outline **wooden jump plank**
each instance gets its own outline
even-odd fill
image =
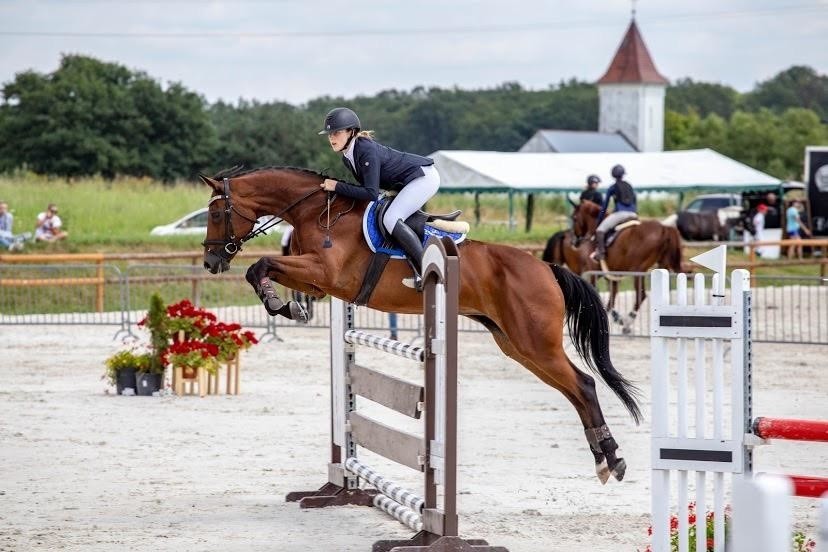
[[[415,419],[419,420],[421,413],[417,406],[424,401],[424,388],[420,385],[358,365],[354,365],[350,370],[350,382],[352,392]]]
[[[356,412],[350,412],[351,437],[357,444],[398,463],[419,471],[423,471],[423,467],[418,460],[425,455],[423,439],[418,436],[398,430],[364,416]]]

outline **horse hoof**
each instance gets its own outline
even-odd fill
[[[306,324],[309,319],[308,314],[304,307],[299,303],[294,301],[290,301],[288,305],[290,312],[290,318],[295,321],[302,324]]]
[[[280,314],[285,305],[283,301],[277,297],[266,297],[263,301],[265,308],[269,315],[274,316]]]
[[[596,464],[596,473],[598,477],[602,484],[606,484],[611,474],[605,459],[600,463]]]
[[[625,460],[622,458],[618,458],[617,462],[611,471],[612,476],[619,482],[623,480],[626,470],[627,466]]]

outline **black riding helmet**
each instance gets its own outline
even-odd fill
[[[588,176],[586,181],[588,185],[600,183],[602,181],[601,180],[598,176],[593,174]]]
[[[324,128],[318,132],[319,135],[328,134],[341,130],[353,128],[359,130],[361,129],[361,124],[359,119],[355,112],[348,108],[342,107],[338,107],[329,111],[324,120]]]
[[[618,179],[622,178],[625,174],[625,170],[623,166],[619,164],[617,164],[611,169],[611,173],[612,177]]]

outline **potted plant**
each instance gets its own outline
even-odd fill
[[[195,307],[187,298],[169,306],[165,310],[166,318],[166,329],[168,333],[174,341],[183,341],[189,339],[199,339],[203,337],[205,329],[212,324],[216,323],[217,319],[214,314],[204,309]]]
[[[243,331],[241,325],[234,323],[215,322],[209,325],[202,330],[205,342],[216,345],[218,349],[218,353],[217,358],[219,362],[226,363],[234,360],[240,350],[246,350],[259,342],[252,331]]]
[[[150,361],[150,355],[147,353],[138,353],[131,349],[126,349],[117,352],[105,360],[106,370],[104,376],[111,384],[116,386],[116,390],[117,394],[122,395],[126,389],[131,389],[125,394],[135,394],[136,386],[136,373],[140,370],[145,370],[149,367]]]
[[[215,374],[219,366],[218,358],[219,350],[215,344],[207,343],[197,340],[175,341],[167,347],[162,354],[162,360],[165,365],[169,365],[174,368],[182,368],[182,377],[189,379],[196,377],[198,368],[205,368],[208,372]]]
[[[142,359],[137,369],[135,376],[135,383],[137,387],[137,394],[143,396],[150,396],[162,389],[163,376],[165,367],[154,354],[148,352],[137,356]]]

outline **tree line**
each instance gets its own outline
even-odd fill
[[[341,162],[316,133],[326,112],[333,106],[350,105],[383,142],[396,148],[426,155],[440,149],[515,151],[540,128],[595,130],[598,125],[598,94],[595,84],[573,79],[549,86],[546,90],[528,90],[513,82],[482,90],[418,87],[409,91],[387,90],[372,96],[349,98],[322,96],[298,107],[284,102],[247,101],[207,103],[201,95],[173,82],[166,87],[145,73],[81,55],[64,55],[56,71],[46,74],[25,70],[3,86],[0,107],[0,172],[24,170],[70,178],[99,174],[109,179],[123,174],[171,182],[241,164],[251,167],[273,165],[306,167],[344,176]],[[669,86],[666,93],[665,149],[711,148],[782,179],[801,179],[804,145],[828,143],[828,77],[804,66],[792,66],[743,94],[726,85],[681,79]]]

